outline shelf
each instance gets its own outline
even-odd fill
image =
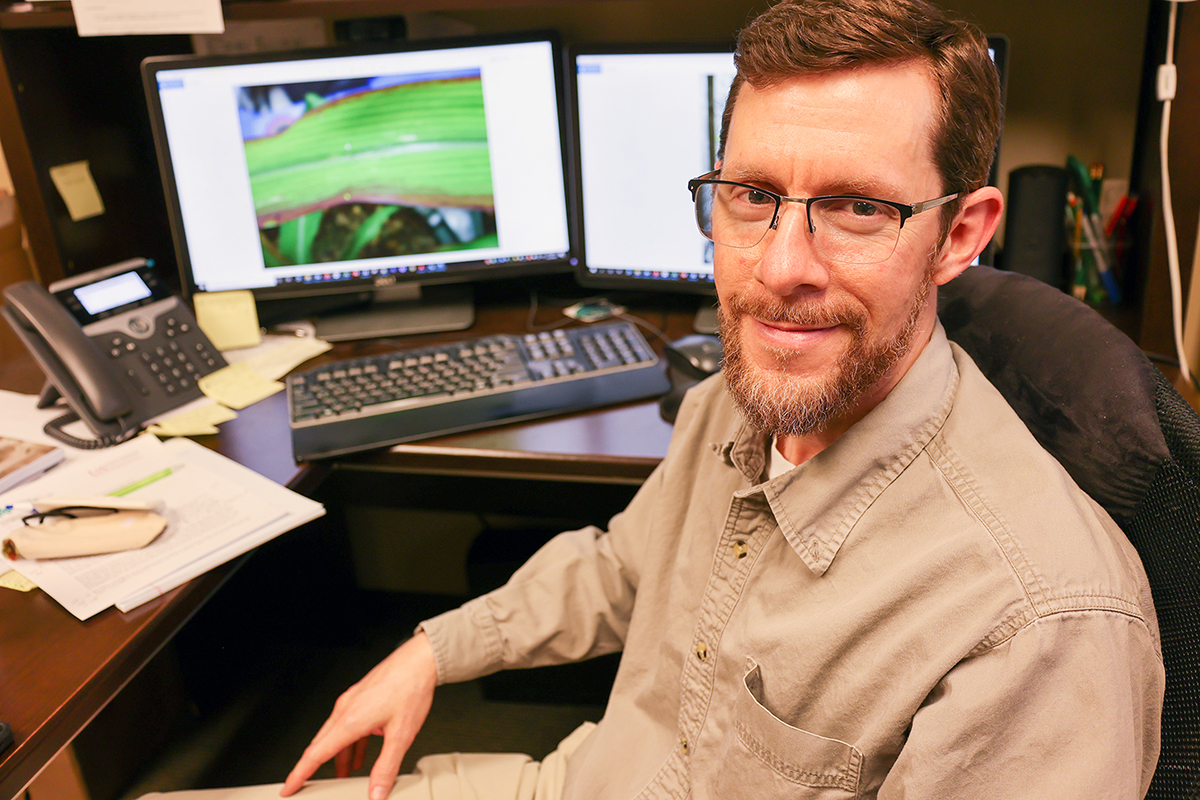
[[[489,10],[574,5],[598,2],[602,0],[236,0],[222,4],[225,20],[252,20],[298,18],[344,19],[393,16],[406,13],[466,10]],[[41,2],[17,2],[0,11],[0,29],[18,29],[74,27],[74,19],[69,0],[48,0]]]

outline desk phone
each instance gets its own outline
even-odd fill
[[[227,363],[199,327],[189,307],[158,280],[152,260],[135,259],[55,282],[48,291],[33,281],[20,282],[3,290],[6,304],[0,311],[48,377],[37,406],[46,408],[62,398],[71,412],[46,425],[46,433],[75,447],[94,448],[115,444],[134,436],[147,421],[201,396],[197,380]],[[64,432],[62,427],[80,418],[98,438],[81,439]]]

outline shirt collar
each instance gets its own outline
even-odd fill
[[[950,411],[959,376],[943,327],[938,323],[926,348],[906,374],[881,403],[829,447],[805,463],[763,484],[769,438],[743,421],[732,439],[713,448],[727,464],[739,470],[753,486],[736,493],[744,497],[761,492],[767,500],[786,540],[816,575],[823,575],[862,514],[890,483],[895,480],[923,449],[941,427]]]

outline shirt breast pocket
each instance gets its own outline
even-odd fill
[[[863,758],[861,751],[847,743],[808,732],[787,724],[773,714],[763,703],[763,680],[761,667],[748,658],[746,675],[734,708],[733,727],[726,757],[719,772],[714,797],[765,800],[773,798],[803,798],[807,800],[845,800],[859,797]]]

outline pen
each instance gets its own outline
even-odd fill
[[[8,504],[0,509],[0,518],[12,513],[17,512],[24,514],[35,514],[39,513],[33,502],[20,502],[22,503]]]
[[[1121,300],[1120,288],[1116,281],[1115,276],[1109,268],[1106,247],[1097,234],[1095,228],[1095,219],[1091,216],[1084,214],[1082,218],[1082,228],[1094,255],[1100,279],[1114,304],[1119,304]]]
[[[106,496],[75,496],[49,497],[6,505],[0,511],[0,515],[17,512],[34,515],[64,508],[82,508],[111,509],[121,511],[133,511],[154,510],[154,505],[137,500],[117,499],[116,494]]]
[[[166,477],[170,476],[173,472],[173,468],[169,467],[110,493],[110,497],[122,497]]]
[[[1110,238],[1114,236],[1117,226],[1125,217],[1127,208],[1130,204],[1130,198],[1128,194],[1121,197],[1104,228],[1105,235]]]
[[[1068,157],[1068,168],[1072,172],[1079,190],[1079,194],[1083,202],[1085,213],[1091,215],[1099,212],[1099,193],[1088,169],[1081,160],[1072,155]]]

